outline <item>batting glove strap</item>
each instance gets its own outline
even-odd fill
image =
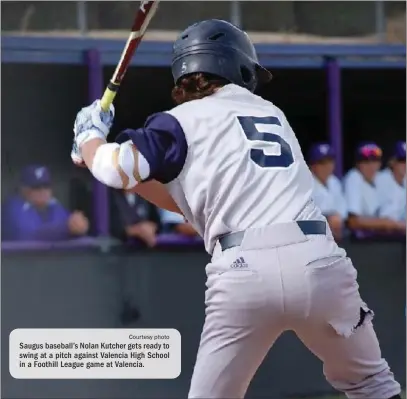
[[[77,149],[80,153],[81,146],[85,143],[93,139],[100,139],[104,141],[106,141],[106,136],[99,130],[95,128],[92,129],[83,131],[76,136],[74,140],[74,148],[76,144]]]
[[[84,163],[84,162],[80,151],[76,143],[74,142],[72,147],[71,154],[71,158],[74,164],[79,165],[85,164]]]

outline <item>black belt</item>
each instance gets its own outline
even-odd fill
[[[298,221],[294,223],[296,223],[301,230],[304,235],[326,235],[327,229],[326,222],[322,221]],[[219,238],[219,241],[222,251],[224,251],[230,248],[235,247],[241,245],[245,232],[241,230],[240,232],[232,233],[227,234]]]

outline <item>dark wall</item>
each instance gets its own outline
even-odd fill
[[[109,253],[87,252],[61,252],[2,254],[2,306],[1,310],[2,334],[2,397],[6,399],[89,398],[107,399],[144,398],[185,398],[188,389],[204,317],[205,265],[209,257],[203,252],[182,249],[162,252],[125,252],[118,250]],[[176,328],[182,333],[182,373],[177,380],[151,381],[79,380],[75,381],[19,380],[11,378],[8,371],[8,335],[14,328],[69,328],[141,327]],[[359,281],[363,297],[376,313],[375,324],[383,352],[400,382],[405,386],[405,326],[405,245],[378,243],[374,245],[353,244],[346,247],[359,272]],[[277,399],[286,397],[315,396],[332,390],[323,378],[321,363],[308,352],[291,333],[280,338],[261,367],[250,388],[248,398],[271,397]],[[125,318],[129,308],[138,308],[140,319]]]
[[[79,109],[87,104],[88,81],[86,68],[79,66],[2,64],[1,73],[2,82],[1,99],[1,128],[2,132],[1,143],[2,196],[14,187],[18,173],[22,166],[28,163],[40,163],[50,165],[55,176],[56,189],[60,193],[61,197],[65,197],[65,183],[72,173],[82,173],[78,169],[73,167],[70,157],[70,152],[73,134],[72,130],[75,117]]]
[[[359,70],[346,70],[342,72],[343,118],[345,167],[351,167],[353,160],[353,150],[359,140],[374,140],[386,150],[397,140],[405,140],[406,136],[406,69],[388,70],[375,70],[361,69]]]

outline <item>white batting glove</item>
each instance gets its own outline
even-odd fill
[[[74,125],[73,132],[74,130],[74,141],[71,153],[71,157],[74,163],[78,165],[83,165],[83,160],[80,151],[80,147],[86,142],[93,139],[98,138],[105,140],[108,135],[113,122],[115,113],[114,106],[111,104],[108,112],[103,111],[100,104],[100,100],[96,100],[89,106],[81,109],[77,115]]]
[[[74,139],[79,148],[85,142],[95,138],[100,138],[105,140],[113,123],[115,111],[113,106],[111,104],[108,112],[103,111],[100,104],[100,100],[95,100],[90,106],[83,108],[77,115],[74,125]]]

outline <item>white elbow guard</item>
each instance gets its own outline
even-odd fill
[[[113,159],[115,152],[120,150],[120,145],[116,143],[107,143],[100,146],[96,151],[93,161],[91,170],[94,177],[101,182],[109,187],[118,188],[118,189],[123,188],[123,182],[118,169],[114,164]]]
[[[94,177],[105,185],[119,189],[130,189],[136,186],[138,182],[147,179],[150,171],[148,163],[141,153],[137,153],[138,157],[137,165],[135,165],[135,159],[132,147],[131,140],[120,145],[116,143],[109,143],[101,145],[96,151],[91,170]],[[135,176],[135,171],[138,171],[138,180]]]

